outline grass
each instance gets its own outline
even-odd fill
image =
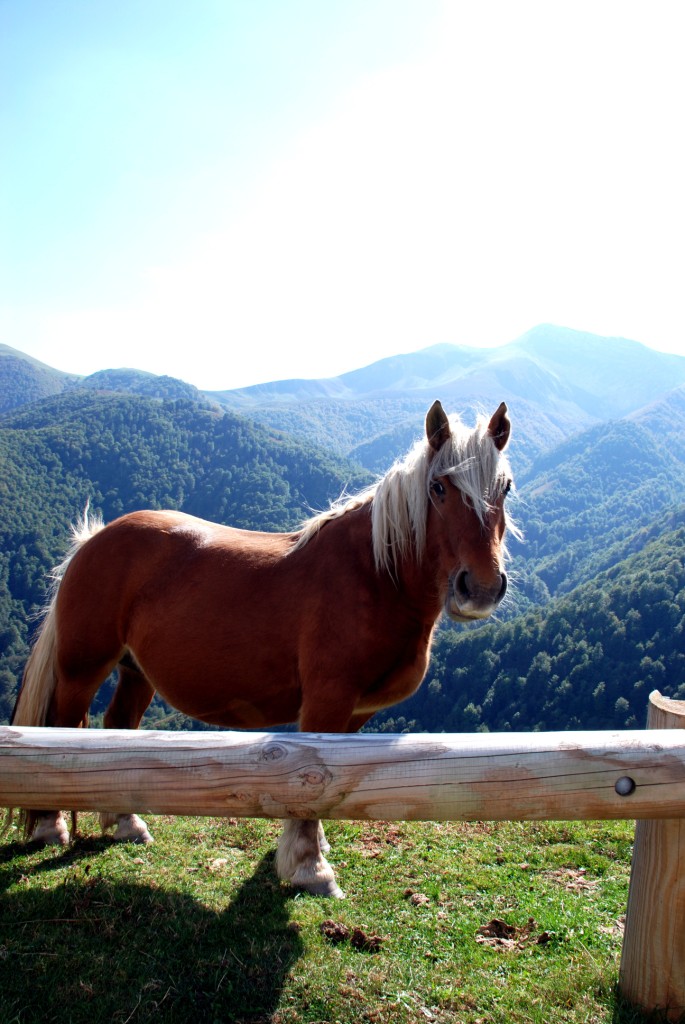
[[[550,1024],[637,1024],[644,1019],[620,1003],[616,993],[622,919],[627,901],[633,823],[328,823],[327,832],[345,901],[324,900],[297,893],[276,879],[272,860],[280,826],[267,821],[159,817],[148,820],[157,841],[150,847],[120,845],[100,836],[94,815],[80,817],[81,838],[67,851],[23,846],[12,834],[0,847],[0,1021],[4,1024],[175,1022],[281,1024],[325,1022],[345,1024]],[[478,933],[490,923],[495,935]]]

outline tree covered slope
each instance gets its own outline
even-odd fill
[[[315,508],[324,508],[347,487],[353,490],[369,482],[369,474],[341,459],[239,417],[187,401],[163,401],[125,395],[78,390],[26,407],[0,420],[0,721],[6,721],[27,652],[27,640],[46,595],[46,572],[62,558],[68,542],[68,528],[88,502],[108,520],[138,508],[178,508],[197,516],[245,528],[275,530],[293,529]]]
[[[27,643],[46,593],[45,574],[65,553],[69,525],[89,502],[109,520],[135,508],[179,508],[204,518],[253,529],[288,530],[345,490],[354,491],[372,479],[362,464],[383,473],[422,431],[427,403],[437,397],[472,421],[475,403],[487,409],[490,394],[510,402],[514,431],[510,454],[518,487],[509,508],[524,532],[524,542],[511,541],[512,596],[496,621],[480,628],[440,626],[427,682],[407,706],[378,715],[370,727],[432,729],[618,727],[642,722],[649,688],[683,695],[683,547],[685,476],[685,360],[651,352],[637,344],[541,327],[505,347],[477,352],[442,345],[375,364],[330,382],[278,382],[230,395],[208,396],[179,381],[131,370],[105,370],[86,378],[72,378],[0,346],[0,389],[9,382],[10,410],[0,417],[0,721],[7,717],[28,650]],[[224,411],[218,400],[241,411]]]
[[[654,688],[671,697],[685,700],[685,506],[680,507],[677,527],[658,536],[637,553],[620,562],[563,596],[505,622],[496,622],[465,631],[446,627],[439,632],[426,682],[413,698],[375,718],[371,727],[395,731],[407,728],[430,731],[607,729],[644,726],[648,694]]]

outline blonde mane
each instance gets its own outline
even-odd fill
[[[475,428],[470,429],[455,415],[449,419],[451,435],[438,452],[434,452],[426,438],[416,442],[407,454],[396,462],[379,481],[353,496],[343,495],[326,510],[311,517],[303,524],[293,551],[302,548],[328,523],[364,505],[370,505],[374,559],[378,569],[393,572],[401,559],[412,552],[420,559],[425,547],[428,504],[431,499],[431,485],[438,477],[447,477],[460,491],[483,524],[493,503],[506,487],[511,475],[508,459],[498,451],[488,430],[488,419],[479,415]],[[507,526],[517,535],[517,528],[507,518]]]

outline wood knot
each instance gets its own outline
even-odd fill
[[[315,767],[310,767],[300,773],[299,777],[304,786],[324,786],[330,778],[330,774],[326,769]]]
[[[260,756],[260,760],[265,761],[277,761],[282,759],[287,756],[287,750],[283,745],[276,743],[269,743],[263,749]]]

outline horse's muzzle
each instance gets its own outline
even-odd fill
[[[465,622],[485,619],[492,614],[505,596],[508,583],[506,574],[501,572],[494,586],[485,586],[466,570],[462,570],[449,578],[448,591],[445,608],[448,617],[454,621]]]

